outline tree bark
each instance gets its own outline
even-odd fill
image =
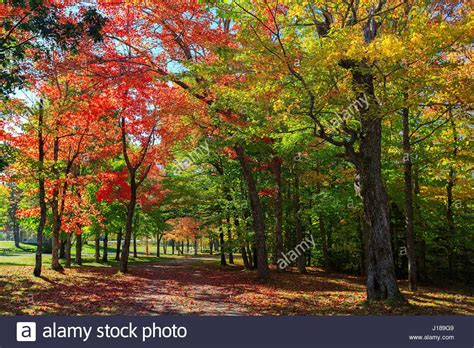
[[[108,261],[108,231],[105,231],[105,234],[103,242],[103,252],[102,261],[103,263],[107,263]]]
[[[15,247],[20,249],[20,232],[17,214],[19,198],[20,191],[17,186],[13,181],[10,185],[9,183],[10,191],[9,204],[10,206],[8,211],[9,219],[9,224],[11,229],[13,233]]]
[[[71,257],[72,239],[72,233],[67,233],[65,247],[65,266],[66,268],[70,268],[71,266]]]
[[[120,230],[117,234],[116,249],[115,261],[120,261],[120,256],[122,240],[122,237],[123,233],[121,228]]]
[[[251,269],[251,268],[245,246],[245,241],[242,236],[239,228],[240,226],[240,222],[237,216],[234,216],[234,224],[239,242],[240,246],[240,250],[242,257],[245,269]]]
[[[96,232],[95,241],[95,262],[98,263],[100,262],[100,237],[98,232]]]
[[[279,265],[278,260],[283,258],[283,210],[282,187],[282,177],[281,173],[282,167],[282,160],[278,157],[273,157],[273,165],[272,172],[274,177],[275,183],[275,193],[274,197],[275,205],[275,244],[274,257],[277,267],[277,271],[284,271],[284,268],[280,268]]]
[[[59,211],[59,190],[56,184],[53,189],[52,200],[51,199],[52,219],[53,224],[52,231],[52,262],[51,260],[52,269],[56,271],[62,271],[63,269],[59,262],[60,235],[61,227],[61,219]],[[54,164],[53,173],[55,178],[59,178],[58,168],[57,167],[59,156],[59,138],[55,137],[53,145],[53,158]]]
[[[304,237],[302,228],[301,215],[300,191],[299,178],[299,174],[297,165],[295,162],[293,175],[294,177],[294,181],[293,204],[294,213],[296,236],[296,244],[298,245],[302,242]],[[298,257],[296,261],[299,274],[300,273],[307,273],[305,265],[305,254],[303,251]]]
[[[156,255],[159,259],[160,255],[160,245],[162,238],[162,234],[159,232],[157,232],[156,235],[157,242],[156,249],[157,247],[156,251]]]
[[[76,235],[76,248],[75,263],[78,265],[82,265],[82,235]]]
[[[448,178],[446,189],[447,200],[446,209],[446,216],[448,231],[447,241],[448,259],[448,269],[450,278],[454,279],[456,275],[455,262],[454,243],[456,232],[453,209],[454,200],[453,193],[453,189],[455,185],[455,180],[456,180],[454,168],[452,165],[449,171]],[[452,158],[455,159],[458,151],[457,144],[458,139],[457,132],[454,122],[450,114],[451,118],[450,122],[453,134],[454,145],[453,147]]]
[[[167,252],[168,240],[166,239],[164,239],[163,244],[163,254],[165,254],[166,256]]]
[[[44,162],[44,141],[43,137],[44,117],[43,101],[41,99],[38,115],[38,181],[39,189],[38,196],[40,208],[40,218],[37,230],[37,245],[35,257],[35,261],[34,276],[39,277],[41,276],[42,268],[42,259],[43,237],[43,233],[46,222],[47,214],[47,209],[45,197]]]
[[[67,236],[66,239],[60,240],[59,257],[59,259],[65,259],[66,257],[66,250],[65,252],[67,241]]]
[[[133,223],[135,210],[137,199],[137,188],[134,173],[131,177],[131,185],[130,189],[131,191],[131,195],[129,203],[127,206],[127,217],[125,231],[125,235],[120,263],[120,271],[123,273],[128,273],[128,266],[130,247],[131,240],[133,232]]]
[[[254,261],[254,255],[253,257],[252,252],[248,243],[247,241],[246,246],[246,248],[248,257],[249,265],[249,269],[255,269],[255,265],[253,261]]]
[[[198,241],[196,237],[194,237],[194,256],[198,256]]]
[[[231,224],[230,217],[228,214],[226,218],[227,226],[227,234],[228,248],[229,260],[229,264],[234,264],[234,260],[233,256],[232,245],[233,244],[232,237]]]
[[[330,266],[329,259],[328,249],[327,234],[325,225],[324,220],[324,218],[320,215],[318,219],[319,219],[319,227],[322,246],[323,256],[323,263],[325,270],[329,270]]]
[[[244,148],[240,145],[236,145],[235,148],[248,189],[249,198],[251,207],[254,227],[256,238],[257,260],[258,277],[262,280],[267,280],[269,277],[269,270],[268,266],[266,245],[265,238],[265,226],[263,212],[257,190],[256,184],[249,164],[245,154]]]
[[[407,242],[408,273],[409,289],[413,291],[417,290],[417,270],[416,259],[414,227],[413,193],[412,169],[410,135],[409,118],[409,109],[404,107],[402,111],[403,119],[403,135],[404,167],[404,187],[405,209],[406,232]]]
[[[225,253],[224,236],[224,232],[222,226],[222,224],[219,228],[220,232],[219,234],[220,242],[220,258],[221,256],[220,264],[224,266],[227,265]]]
[[[380,112],[374,89],[374,78],[368,65],[364,62],[348,60],[338,63],[343,67],[351,71],[354,89],[358,100],[367,100],[367,107],[360,110],[360,140],[358,153],[346,143],[345,147],[347,156],[355,165],[360,182],[360,191],[364,208],[365,219],[369,230],[367,264],[367,300],[388,299],[396,301],[403,300],[396,281],[394,262],[391,244],[388,205],[388,199],[383,185],[381,163],[382,120],[380,116]]]

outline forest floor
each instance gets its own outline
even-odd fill
[[[130,274],[119,274],[115,268],[100,266],[74,267],[61,273],[54,272],[45,267],[41,278],[33,278],[31,266],[0,265],[0,315],[427,315],[474,314],[474,302],[471,295],[423,286],[414,293],[407,291],[405,283],[399,283],[408,301],[408,305],[392,307],[384,303],[365,305],[365,295],[364,278],[336,273],[329,273],[317,268],[309,268],[308,275],[301,275],[291,270],[283,273],[272,272],[270,281],[263,284],[257,281],[255,271],[243,271],[239,265],[220,266],[216,257],[161,258],[158,262],[137,264],[130,267]]]

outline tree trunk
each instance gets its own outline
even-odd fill
[[[361,141],[360,150],[360,159],[357,169],[359,175],[361,187],[361,193],[364,209],[366,223],[369,229],[368,244],[367,294],[368,300],[387,299],[398,300],[402,298],[396,281],[393,255],[391,244],[388,205],[388,200],[383,185],[381,170],[381,119],[362,119],[362,131],[365,135]]]
[[[102,261],[103,263],[107,263],[108,261],[108,231],[105,231],[105,234],[103,242],[103,254]]]
[[[236,145],[235,148],[241,167],[247,185],[251,208],[256,239],[258,277],[262,280],[267,280],[269,277],[269,270],[268,266],[266,245],[265,238],[265,228],[263,212],[255,181],[253,177],[251,169],[245,154],[244,149],[241,145]]]
[[[198,254],[198,242],[196,237],[194,237],[194,256],[197,256]]]
[[[160,255],[160,245],[162,238],[162,234],[158,232],[156,234],[157,243],[156,248],[157,248],[156,251],[156,255],[159,259]]]
[[[240,222],[237,216],[234,216],[234,224],[239,242],[240,244],[240,250],[244,265],[245,270],[246,269],[251,269],[251,268],[246,250],[245,245],[245,241],[242,236],[239,228],[240,226]]]
[[[254,258],[252,254],[252,252],[248,243],[246,243],[246,248],[248,257],[249,265],[249,269],[255,269],[255,268],[254,261],[253,263]]]
[[[453,207],[454,201],[453,193],[453,189],[455,185],[456,176],[455,175],[454,166],[451,166],[449,173],[448,180],[446,188],[447,199],[446,212],[446,216],[448,228],[447,244],[448,256],[448,267],[450,278],[455,279],[456,277],[455,257],[454,246],[456,231],[454,219]],[[450,123],[452,131],[454,144],[453,148],[452,157],[453,161],[457,157],[458,147],[457,143],[458,141],[458,136],[454,121],[450,112]]]
[[[256,244],[253,244],[252,247],[253,264],[253,268],[258,270],[258,264],[259,260],[258,257],[258,253],[257,249]]]
[[[324,218],[320,215],[318,219],[319,219],[319,227],[322,246],[323,258],[323,263],[325,270],[329,270],[330,266],[329,259],[328,249],[327,234],[325,225],[324,220]]]
[[[278,157],[273,157],[273,165],[272,172],[274,177],[275,183],[275,192],[274,196],[275,206],[275,240],[274,261],[277,265],[277,271],[281,271],[285,270],[278,266],[279,265],[278,260],[283,258],[283,210],[282,187],[282,177],[281,173],[282,167],[282,160]]]
[[[65,252],[67,241],[67,236],[66,239],[60,240],[59,258],[60,259],[65,259],[66,257],[66,250]]]
[[[66,268],[70,268],[71,266],[71,257],[72,239],[72,235],[71,233],[67,233],[65,247],[65,266]]]
[[[168,240],[166,239],[164,239],[163,244],[163,252],[166,256],[167,252]]]
[[[52,231],[52,262],[51,260],[52,269],[56,271],[62,271],[63,269],[59,262],[60,235],[61,227],[61,218],[59,212],[59,203],[58,199],[59,195],[59,190],[56,184],[53,189],[52,200],[51,199],[52,219],[53,224]],[[57,164],[59,157],[59,138],[55,138],[53,145],[53,158],[54,164],[53,173],[55,178],[59,178],[59,172],[58,174]]]
[[[210,255],[213,255],[213,240],[211,236],[209,236],[209,241]]]
[[[132,175],[131,180],[131,185],[130,189],[131,191],[131,195],[129,203],[127,207],[127,216],[125,232],[125,236],[123,244],[122,254],[120,262],[120,271],[123,273],[128,273],[128,266],[130,247],[131,240],[133,232],[133,224],[136,204],[137,198],[137,188],[134,175]]]
[[[98,233],[99,232],[96,232],[95,241],[95,262],[98,263],[100,262],[100,237]]]
[[[414,224],[413,196],[412,170],[410,137],[409,118],[409,108],[403,108],[402,112],[403,118],[403,135],[404,167],[404,187],[405,209],[406,232],[407,240],[408,275],[409,283],[409,289],[413,291],[417,290],[417,271],[415,247]]]
[[[122,241],[122,237],[123,233],[121,228],[117,235],[116,253],[115,259],[116,261],[120,261],[120,254]]]
[[[75,263],[78,265],[82,265],[82,235],[76,235],[76,248]]]
[[[232,247],[232,237],[231,224],[229,215],[228,214],[226,218],[227,226],[227,234],[228,246],[229,260],[229,264],[234,264],[234,261]]]
[[[189,256],[190,250],[190,243],[189,238],[187,238],[186,243],[186,254],[188,254]]]
[[[149,239],[147,234],[145,237],[145,252],[148,257],[149,255]]]
[[[219,228],[220,232],[219,234],[220,242],[220,253],[221,259],[220,264],[224,266],[227,265],[225,254],[224,235],[222,224]]]
[[[18,206],[19,198],[20,191],[17,186],[13,181],[10,185],[10,191],[9,204],[10,206],[8,211],[9,217],[9,224],[13,234],[15,246],[16,248],[20,248],[20,230],[17,215]]]
[[[173,240],[171,240],[172,248],[172,255],[176,254],[175,253],[175,241]]]
[[[301,245],[304,237],[302,228],[301,215],[301,209],[300,198],[299,189],[300,191],[299,182],[299,174],[296,162],[295,162],[293,175],[294,177],[294,183],[293,204],[295,224],[296,234],[296,241],[297,245]],[[299,274],[300,273],[307,273],[305,265],[305,252],[303,252],[298,255],[298,257],[296,261]]]
[[[43,121],[44,114],[43,103],[41,99],[38,115],[38,187],[39,185],[38,197],[40,208],[40,218],[37,229],[37,245],[35,257],[35,261],[34,276],[41,277],[42,265],[43,231],[46,223],[47,213],[47,208],[45,198],[44,162],[44,156]]]
[[[357,100],[367,100],[367,108],[359,110],[360,114],[359,148],[358,152],[345,143],[347,157],[355,164],[360,183],[360,191],[363,203],[365,218],[369,233],[368,239],[367,272],[367,300],[388,299],[396,301],[403,299],[396,282],[394,262],[391,244],[387,196],[383,185],[381,163],[382,122],[378,103],[376,99],[374,87],[374,79],[370,67],[364,62],[348,60],[339,62],[339,65],[351,71],[354,91],[357,96]],[[366,41],[372,40],[376,34],[376,25],[366,28]]]
[[[359,227],[360,249],[360,274],[365,276],[366,275],[367,267],[367,244],[368,236],[367,227],[365,222],[364,215],[363,211],[360,211],[359,216]]]

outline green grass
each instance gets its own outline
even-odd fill
[[[11,251],[6,253],[6,254],[15,253],[28,253],[35,252],[36,248],[34,245],[31,245],[20,243],[20,247],[18,248],[15,247],[15,243],[12,241],[0,241],[0,256],[5,254],[4,253],[1,249],[6,248],[11,249]]]

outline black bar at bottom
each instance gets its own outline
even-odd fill
[[[391,348],[418,347],[420,348],[447,347],[474,348],[473,333],[473,317],[467,316],[413,316],[367,317],[363,316],[343,317],[190,317],[172,316],[150,317],[65,317],[43,316],[41,317],[0,317],[0,348],[29,347],[33,346],[42,348],[107,347],[177,347],[273,347],[277,348],[316,347],[362,347],[366,348],[386,347]],[[34,342],[24,342],[35,338]]]

